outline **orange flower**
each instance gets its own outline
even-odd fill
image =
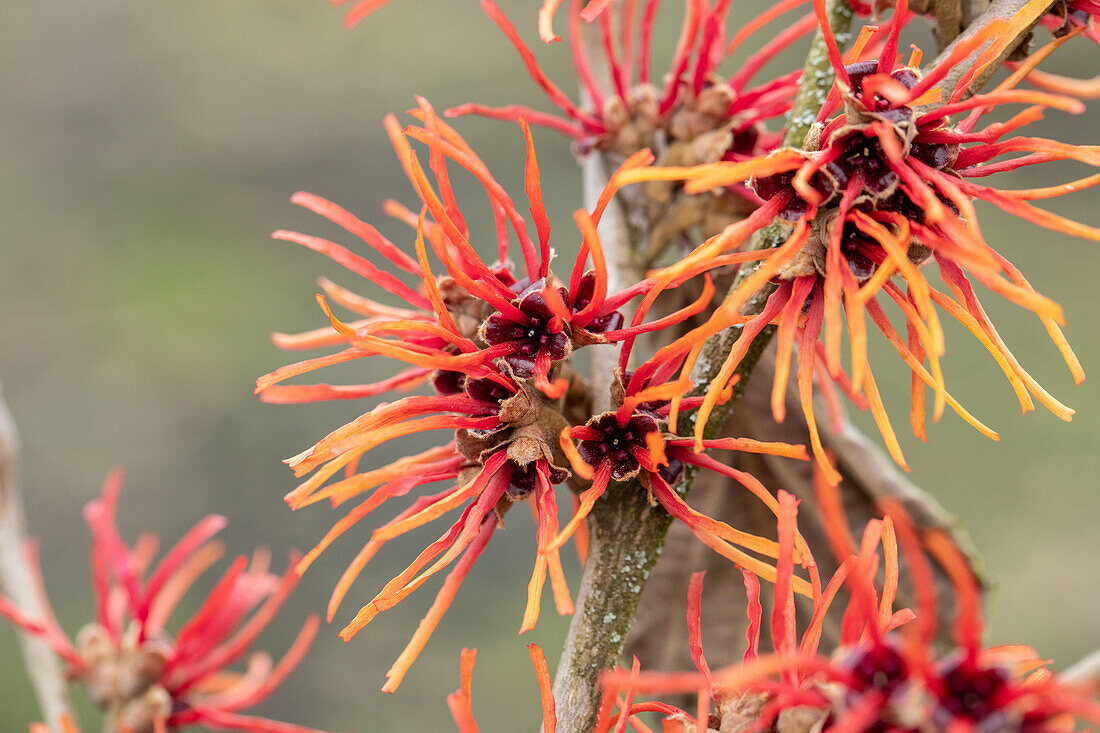
[[[416,229],[416,258],[406,255],[376,230],[334,204],[305,193],[292,199],[329,219],[361,239],[400,273],[392,274],[336,243],[293,232],[277,231],[275,238],[299,243],[323,253],[406,301],[403,308],[385,307],[323,281],[327,296],[364,319],[345,324],[330,311],[327,298],[317,296],[331,327],[295,336],[276,335],[276,344],[288,348],[346,345],[341,352],[284,367],[259,379],[256,388],[263,399],[280,403],[367,397],[430,383],[434,395],[409,395],[379,405],[286,462],[305,480],[285,497],[293,509],[328,500],[336,507],[358,497],[359,505],[349,511],[298,565],[302,573],[327,546],[389,501],[440,482],[448,488],[415,498],[397,517],[374,530],[337,585],[328,607],[329,620],[368,561],[389,541],[454,511],[462,512],[452,525],[370,601],[340,633],[347,641],[381,612],[394,607],[438,572],[454,564],[425,619],[389,674],[384,690],[392,693],[434,630],[511,504],[529,499],[535,510],[537,551],[520,633],[535,626],[544,584],[549,580],[558,613],[574,610],[559,558],[557,486],[570,474],[559,462],[558,433],[567,425],[561,401],[571,383],[564,365],[575,350],[594,343],[632,343],[638,335],[682,321],[698,312],[700,304],[648,323],[637,317],[628,325],[618,309],[653,286],[649,280],[609,293],[607,266],[595,227],[618,186],[618,173],[593,210],[574,214],[583,243],[567,280],[557,281],[551,271],[551,233],[541,194],[538,164],[529,127],[521,125],[528,152],[525,183],[535,235],[513,201],[472,150],[421,98],[415,115],[423,125],[401,129],[393,117],[386,118],[387,131],[422,205],[419,215],[390,202],[386,209]],[[496,231],[496,261],[490,265],[478,255],[450,182],[449,164],[472,174],[487,194]],[[362,386],[284,385],[283,380],[327,365],[379,355],[407,363],[409,368],[390,378]],[[446,444],[377,468],[358,471],[362,457],[384,443],[429,430],[452,431]],[[433,185],[409,140],[426,144]],[[643,151],[623,163],[623,173],[649,163],[652,158]],[[429,251],[441,262],[442,275],[431,272]],[[508,260],[513,245],[518,244],[519,267]],[[416,285],[407,285],[400,272],[416,277]],[[329,483],[343,469],[344,478]]]
[[[644,365],[613,388],[616,409],[593,417],[585,425],[565,428],[561,434],[561,446],[576,475],[592,482],[581,494],[578,509],[561,534],[550,546],[560,546],[576,531],[612,481],[636,480],[647,490],[649,502],[662,505],[673,517],[686,524],[700,541],[742,567],[751,569],[769,580],[775,581],[775,568],[749,553],[777,558],[776,542],[743,532],[692,509],[675,487],[680,484],[688,465],[714,471],[734,479],[774,511],[779,511],[774,496],[752,475],[726,465],[705,454],[691,451],[692,439],[678,437],[666,431],[669,402],[661,397],[662,387],[646,389],[648,365]],[[805,447],[779,443],[767,443],[744,438],[724,438],[704,441],[704,448],[767,454],[808,461]],[[809,594],[816,581],[816,569],[809,559],[806,544],[799,538],[799,558],[810,574],[810,582],[799,578],[794,582],[800,593]]]
[[[734,324],[745,326],[703,401],[696,427],[698,436],[753,339],[769,324],[777,324],[779,355],[773,389],[775,418],[784,418],[784,392],[795,342],[799,344],[797,376],[800,396],[818,461],[832,482],[840,478],[823,456],[811,405],[813,379],[836,381],[860,407],[870,408],[891,454],[904,468],[905,462],[879,394],[866,354],[866,316],[892,344],[913,373],[911,421],[914,434],[924,439],[926,387],[934,392],[933,419],[938,419],[947,405],[991,439],[997,435],[972,416],[947,391],[940,366],[945,342],[937,308],[959,321],[988,349],[1009,380],[1025,413],[1038,401],[1066,421],[1074,413],[1040,387],[1013,356],[978,301],[970,277],[1036,314],[1065,359],[1076,383],[1085,377],[1059,327],[1064,319],[1059,305],[1034,291],[1020,272],[982,238],[972,201],[979,198],[1041,226],[1100,241],[1100,231],[1034,207],[1028,201],[1052,197],[1100,183],[1100,174],[1052,188],[1007,191],[976,183],[976,177],[1061,158],[1100,166],[1100,150],[1038,138],[1005,136],[1040,117],[1045,107],[1080,113],[1084,107],[1076,99],[1013,88],[1060,40],[1038,52],[992,91],[962,100],[963,92],[1028,18],[1022,14],[1010,21],[993,21],[923,75],[914,65],[897,66],[897,39],[907,6],[903,1],[897,8],[879,59],[842,64],[834,41],[828,45],[838,80],[802,150],[782,150],[762,160],[700,167],[689,173],[688,191],[702,191],[755,176],[752,186],[766,203],[747,220],[737,223],[656,278],[660,281],[705,269],[708,259],[737,246],[776,217],[787,222],[785,243],[766,252],[760,266],[705,324],[668,349],[660,358],[684,361],[679,382],[684,386],[706,338]],[[771,282],[777,286],[760,315],[746,319],[739,311],[750,296]],[[974,130],[989,110],[1012,103],[1030,105],[1011,119]],[[983,49],[948,95],[936,86],[976,49]],[[905,317],[907,334],[898,334],[879,302],[884,295]],[[950,293],[937,290],[917,267],[934,261]],[[841,332],[847,328],[851,344],[851,376],[841,368]],[[998,157],[1021,152],[1026,154],[1002,161]]]
[[[831,543],[843,561],[826,587],[814,596],[814,614],[801,639],[797,636],[791,584],[796,533],[796,500],[780,491],[778,578],[770,627],[774,654],[757,654],[761,626],[760,583],[745,571],[749,620],[747,649],[742,663],[711,671],[703,652],[699,618],[702,572],[693,576],[689,589],[689,645],[697,673],[678,673],[614,670],[603,674],[606,702],[626,689],[628,702],[619,706],[630,715],[641,709],[630,704],[635,694],[699,694],[699,709],[694,721],[684,711],[675,711],[676,722],[708,721],[712,697],[720,710],[737,709],[745,723],[767,731],[784,715],[798,711],[807,728],[822,724],[841,730],[911,731],[1014,730],[1071,731],[1075,717],[1100,722],[1100,709],[1091,690],[1063,681],[1045,669],[1032,648],[1017,646],[982,648],[980,596],[966,561],[948,537],[934,530],[919,538],[901,507],[885,504],[886,517],[867,524],[858,550],[852,545],[844,515],[826,515]],[[938,656],[932,648],[936,624],[936,590],[922,543],[946,571],[955,586],[958,610],[954,625],[955,648]],[[822,622],[842,585],[847,584],[849,600],[841,621],[840,647],[830,657],[818,653]],[[904,552],[917,597],[917,612],[893,609],[900,573],[899,546]],[[822,479],[818,483],[820,502],[839,503],[839,492]],[[614,719],[605,716],[596,730],[607,731]],[[875,580],[880,563],[885,567],[881,584]]]

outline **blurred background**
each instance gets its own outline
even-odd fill
[[[231,519],[224,538],[231,552],[311,547],[338,516],[321,504],[291,515],[280,498],[296,483],[281,461],[367,408],[363,405],[266,406],[251,395],[254,378],[298,357],[271,347],[268,334],[324,325],[313,299],[318,274],[372,297],[380,294],[316,254],[268,238],[279,227],[352,241],[287,199],[299,188],[333,199],[406,245],[411,234],[380,214],[384,198],[415,201],[380,128],[383,114],[407,109],[421,93],[440,109],[467,101],[548,107],[504,38],[470,0],[396,1],[352,33],[340,28],[341,13],[319,0],[161,3],[43,0],[4,4],[0,40],[0,378],[23,439],[22,472],[29,522],[41,541],[47,586],[62,624],[73,633],[91,617],[86,531],[79,513],[112,465],[129,470],[119,520],[127,539],[149,528],[171,543],[202,515],[218,511]],[[901,436],[917,483],[935,494],[971,533],[996,587],[990,601],[990,641],[1032,644],[1063,667],[1100,645],[1096,606],[1099,583],[1100,376],[1076,388],[1035,319],[991,295],[984,303],[1027,369],[1079,414],[1069,426],[1041,410],[1022,419],[1011,391],[987,353],[962,329],[949,330],[948,384],[972,411],[1003,434],[1000,443],[989,442],[950,415],[929,430],[929,446]],[[539,641],[554,664],[567,624],[546,601],[538,630],[517,639],[534,544],[528,514],[516,511],[473,571],[431,642],[394,697],[376,692],[438,587],[430,584],[346,645],[337,640],[338,625],[325,626],[310,656],[260,712],[325,729],[357,731],[452,729],[444,697],[457,686],[459,650],[478,647],[473,706],[485,730],[531,729],[538,717],[537,691],[524,644]],[[1069,336],[1088,370],[1100,363],[1100,331],[1095,326],[1098,246],[1045,231],[982,208],[984,234],[1067,311]],[[364,527],[325,552],[260,645],[280,655],[308,611],[322,611],[334,582],[367,534]],[[563,139],[536,132],[545,195],[560,252],[577,246],[570,213],[581,204],[578,170]],[[468,118],[457,126],[522,205],[522,136],[513,125]],[[9,627],[0,623],[0,729],[18,731],[37,715]],[[356,584],[336,622],[344,622],[435,535],[432,528],[389,546]],[[534,0],[500,2],[561,87],[573,90],[567,48],[537,44]],[[908,378],[876,341],[880,380],[899,431],[905,430]],[[1096,111],[1075,117],[1055,112],[1032,132],[1078,143],[1095,141]],[[1100,49],[1084,42],[1059,50],[1048,69],[1072,74],[1098,67]],[[1003,187],[1043,186],[1085,175],[1069,165],[1002,177]],[[1097,227],[1100,214],[1095,190],[1043,205]],[[376,361],[322,376],[322,380],[369,381],[390,372]],[[679,27],[669,3],[654,60],[659,75]],[[415,447],[405,442],[373,455],[378,465]],[[801,64],[802,47],[769,68],[782,71]],[[96,715],[76,692],[86,730],[96,730]],[[753,13],[764,4],[738,1],[738,12]],[[468,197],[467,209],[480,211],[484,199]]]

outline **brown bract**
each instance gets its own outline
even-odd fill
[[[89,696],[98,708],[107,712],[121,727],[130,729],[135,733],[153,733],[157,721],[167,720],[172,712],[172,700],[170,694],[159,682],[166,669],[170,649],[165,645],[154,642],[139,643],[133,634],[129,634],[120,645],[114,641],[108,631],[98,624],[93,623],[82,629],[77,635],[76,646],[86,666],[76,675],[83,684]]]

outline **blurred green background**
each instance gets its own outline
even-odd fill
[[[81,508],[116,463],[129,469],[120,520],[128,539],[149,528],[170,543],[204,513],[223,512],[232,522],[225,538],[233,553],[264,543],[281,555],[291,547],[309,548],[336,517],[322,505],[291,515],[280,499],[296,483],[281,462],[365,408],[351,404],[264,406],[251,396],[253,378],[295,358],[271,347],[267,334],[322,326],[313,298],[317,274],[372,296],[369,288],[316,254],[267,238],[281,226],[338,238],[333,227],[286,201],[299,188],[330,197],[406,244],[412,238],[381,215],[382,199],[414,200],[380,128],[383,113],[407,109],[419,92],[441,109],[464,101],[521,102],[548,109],[507,43],[471,0],[408,0],[392,4],[352,33],[340,29],[340,13],[319,0],[159,3],[44,0],[4,4],[0,38],[0,377],[23,437],[23,477],[30,524],[41,540],[47,585],[63,625],[74,633],[92,611]],[[930,431],[930,446],[903,439],[915,480],[938,496],[968,527],[998,587],[991,601],[991,641],[1032,644],[1064,666],[1100,644],[1097,614],[1100,498],[1094,477],[1100,472],[1098,377],[1075,389],[1038,323],[1015,308],[989,296],[985,304],[1022,361],[1046,387],[1080,411],[1070,426],[1041,411],[1021,419],[1011,391],[981,347],[959,328],[949,332],[948,384],[973,412],[1002,432],[1002,442],[990,443],[949,415]],[[555,660],[567,625],[546,601],[538,630],[516,638],[533,554],[528,513],[516,511],[474,571],[431,642],[395,697],[376,692],[438,586],[431,584],[345,645],[326,626],[308,659],[261,711],[333,731],[452,729],[443,698],[457,686],[458,653],[464,645],[480,649],[473,704],[485,730],[532,729],[538,717],[537,693],[524,644],[538,641]],[[1044,292],[1066,306],[1070,338],[1088,369],[1100,363],[1100,333],[1094,323],[1098,245],[1069,239],[999,215],[986,207],[983,230]],[[537,132],[546,200],[562,251],[576,246],[570,215],[580,204],[578,170],[561,138]],[[325,552],[263,642],[279,654],[307,612],[320,609],[365,529]],[[504,123],[467,118],[458,127],[522,205],[522,135]],[[9,628],[0,625],[0,730],[18,731],[37,716]],[[345,620],[434,535],[430,529],[387,548],[353,589],[338,620]],[[878,373],[899,430],[904,430],[908,380],[878,343]],[[1034,132],[1075,142],[1095,142],[1096,112],[1075,117],[1053,112]],[[1059,53],[1048,68],[1068,74],[1097,68],[1100,49],[1086,43]],[[1044,204],[1054,210],[1100,226],[1096,192]],[[1085,174],[1069,166],[1002,178],[1004,187],[1045,185]],[[553,78],[572,90],[566,48],[538,46],[536,52]],[[533,45],[536,2],[500,2]],[[373,362],[341,372],[352,382],[384,375],[389,367]],[[675,39],[674,9],[665,13],[656,69]],[[410,448],[407,442],[376,453],[378,464]],[[86,730],[96,730],[95,714],[82,705]],[[746,15],[763,4],[737,3]]]

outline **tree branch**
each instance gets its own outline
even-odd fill
[[[627,634],[633,625],[642,589],[659,554],[672,519],[664,509],[648,505],[646,490],[635,481],[612,484],[590,514],[590,546],[573,617],[554,682],[558,733],[588,733],[596,722],[600,697],[599,672],[619,662]],[[617,210],[620,224],[599,233],[607,258],[610,278],[621,283],[645,274],[634,272],[630,257],[634,250],[622,212]],[[827,71],[828,61],[819,32],[806,64],[810,83],[804,84],[795,103],[807,107],[824,98],[832,84],[832,75],[819,73],[822,56]],[[591,153],[584,162],[586,202],[607,183],[607,163],[601,153]],[[846,0],[835,0],[829,4],[831,18],[835,17],[834,33],[847,30],[852,14]],[[707,384],[716,374],[723,360],[711,358],[695,384]],[[741,390],[768,339],[765,335],[757,351],[743,362]],[[594,356],[594,380],[610,376],[613,368]],[[598,43],[591,43],[591,58],[603,52]],[[760,307],[764,301],[753,298],[752,307]],[[602,176],[594,175],[603,167]]]
[[[651,507],[646,500],[646,491],[636,481],[612,484],[589,515],[590,544],[573,615],[554,681],[558,733],[588,733],[596,722],[600,697],[599,671],[615,665],[621,656],[625,639],[633,623],[641,591],[663,543],[671,518],[660,506]],[[603,214],[598,231],[608,271],[608,290],[613,293],[644,278],[620,197],[614,198]],[[597,414],[610,408],[610,394],[619,350],[611,344],[590,346],[593,413]],[[584,206],[592,211],[611,174],[612,162],[600,151],[590,152],[581,163]],[[584,27],[585,41],[594,69],[605,69],[602,45],[593,25]],[[605,89],[611,89],[611,79],[606,77],[596,80]]]
[[[635,256],[636,248],[631,240],[630,230],[621,200],[618,196],[606,208],[598,226],[598,233],[607,268],[608,292],[613,293],[632,285],[644,278],[645,274]],[[610,392],[618,359],[618,349],[616,344],[601,344],[591,346],[591,377],[593,413],[597,414],[610,409]],[[582,162],[582,183],[585,208],[590,211],[595,209],[598,199],[613,171],[612,162],[600,151],[592,151]],[[631,313],[624,307],[621,311],[629,323]]]
[[[0,590],[18,607],[32,617],[44,617],[45,613],[34,589],[33,571],[28,564],[25,552],[25,523],[19,484],[18,463],[19,442],[15,425],[0,389]],[[70,710],[67,695],[67,683],[57,658],[47,643],[41,639],[17,629],[18,637],[29,678],[35,692],[41,712],[45,720],[54,723]]]
[[[1064,680],[1091,686],[1100,685],[1100,649],[1097,649],[1083,658],[1067,669],[1061,676]]]
[[[650,507],[644,500],[645,490],[635,482],[613,484],[590,515],[592,539],[573,618],[555,680],[559,733],[582,733],[594,727],[600,695],[598,677],[601,670],[615,665],[620,659],[626,634],[633,625],[641,590],[661,550],[671,519],[661,507]],[[804,66],[803,82],[791,110],[783,145],[800,148],[834,80],[823,35],[817,31]],[[998,0],[941,54],[941,58],[984,23],[996,17],[1010,18],[1025,8],[1030,15],[1028,29],[1007,45],[1004,53],[972,87],[977,90],[1005,59],[1016,49],[1053,2],[1029,4],[1027,0]],[[632,243],[621,210],[615,209],[618,223],[600,233],[605,251],[616,253],[608,257],[610,275],[622,283],[638,273],[631,272]],[[775,332],[770,326],[760,333],[736,370],[740,378],[729,401],[712,413],[707,434],[719,429],[744,391],[754,368]],[[711,382],[742,330],[733,326],[716,335],[707,343],[692,375],[697,389]],[[853,14],[847,0],[827,0],[827,16],[840,46],[845,46]],[[586,199],[600,190],[607,179],[607,160],[595,152],[585,160]],[[772,248],[784,242],[785,232],[775,223],[752,239],[750,249]],[[751,297],[742,310],[747,314],[759,313],[773,289],[765,288]],[[594,356],[594,382],[609,378],[614,368]],[[729,292],[741,287],[753,270],[746,266],[738,274]],[[593,43],[590,56],[597,59],[603,50]],[[949,76],[944,86],[952,89],[959,76]],[[685,494],[692,478],[689,473],[685,486]]]

